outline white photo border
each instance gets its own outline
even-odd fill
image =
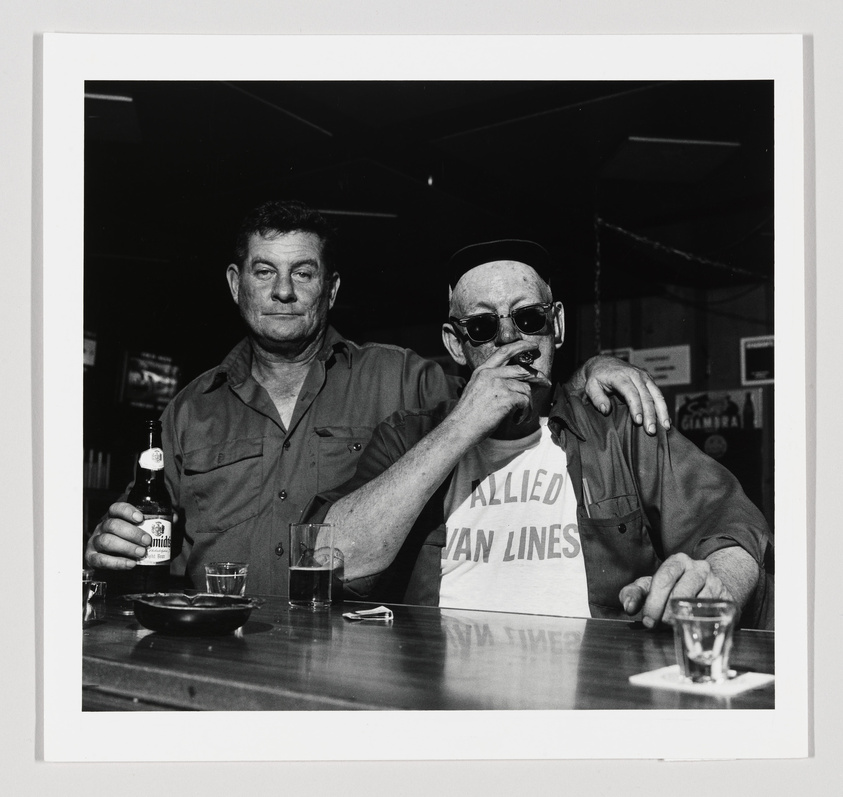
[[[321,712],[276,712],[226,712],[224,738],[202,712],[81,712],[81,632],[77,602],[65,598],[78,593],[79,538],[69,507],[82,508],[82,478],[70,479],[68,463],[82,462],[82,354],[84,87],[85,80],[371,80],[418,80],[774,80],[775,89],[775,315],[777,323],[776,373],[805,374],[805,192],[803,122],[803,39],[800,35],[434,36],[226,36],[45,34],[43,52],[43,367],[44,601],[43,642],[44,754],[47,761],[200,761],[546,759],[673,759],[798,758],[808,755],[807,455],[805,427],[792,420],[806,418],[805,384],[798,378],[777,386],[775,495],[789,497],[776,507],[777,583],[787,583],[788,601],[776,604],[776,709],[761,711],[702,711],[332,712],[329,722]],[[166,744],[140,744],[143,739],[166,740]]]

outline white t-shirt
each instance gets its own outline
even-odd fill
[[[476,609],[586,617],[590,616],[584,563],[576,517],[576,499],[567,470],[565,450],[553,442],[545,418],[540,429],[529,437],[515,441],[487,439],[470,451],[458,464],[446,499],[445,508],[447,535],[441,563],[440,607]]]

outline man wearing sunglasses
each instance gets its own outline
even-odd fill
[[[762,573],[772,538],[761,513],[745,496],[735,477],[678,433],[662,429],[652,438],[633,423],[626,407],[616,401],[608,417],[575,399],[565,386],[552,385],[550,374],[555,351],[563,344],[565,327],[562,303],[554,300],[548,283],[554,267],[545,249],[527,241],[495,241],[464,248],[450,261],[450,318],[443,326],[443,340],[452,358],[472,374],[460,398],[431,407],[397,413],[378,427],[360,459],[356,476],[340,490],[322,497],[330,506],[325,520],[336,525],[336,544],[344,551],[347,586],[365,596],[446,607],[599,617],[638,617],[650,628],[661,622],[670,596],[732,597],[745,608],[744,625],[759,625],[766,581]]]

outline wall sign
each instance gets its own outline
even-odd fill
[[[177,391],[181,369],[169,356],[146,352],[135,353],[126,351],[122,390],[122,400],[131,406],[143,409],[163,410]]]
[[[87,332],[84,333],[83,348],[83,364],[85,369],[95,366],[96,354],[97,343],[95,334]]]
[[[741,338],[741,382],[743,386],[774,384],[774,335],[745,338]]]
[[[691,384],[691,358],[689,345],[680,345],[678,346],[631,350],[630,363],[648,371],[657,385],[674,385]]]
[[[761,447],[762,431],[766,424],[762,388],[746,389],[740,386],[731,390],[676,394],[675,427],[706,453],[730,470],[740,481],[746,494],[761,508],[762,503],[762,454]]]
[[[630,362],[633,350],[627,347],[628,348],[608,349],[601,350],[600,354],[612,356],[626,362]]]

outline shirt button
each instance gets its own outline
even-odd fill
[[[287,497],[287,493],[285,490],[281,490],[278,494],[279,499],[283,501],[284,499],[285,501]]]
[[[284,550],[283,546],[280,542],[275,548],[275,554],[279,557],[283,556]]]
[[[619,533],[623,534],[626,532],[627,528],[626,524],[622,523],[618,526],[618,529]]]

